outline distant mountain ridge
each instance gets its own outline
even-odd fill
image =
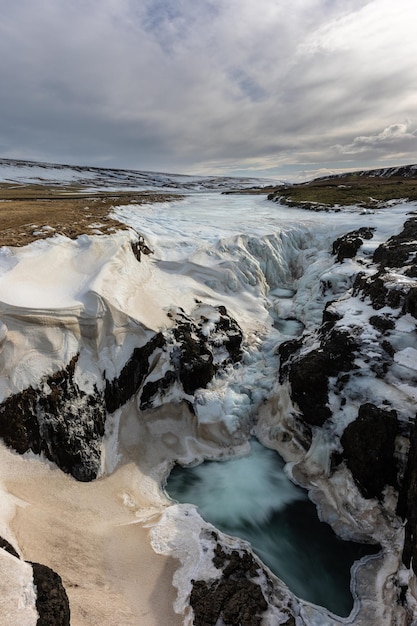
[[[413,178],[417,178],[417,164],[406,165],[393,167],[381,168],[366,170],[360,170],[338,174],[323,176],[314,179],[313,183],[320,180],[326,180],[337,179],[356,176],[371,177],[377,177],[390,178],[394,177]]]
[[[0,162],[0,181],[33,184],[75,184],[105,188],[111,187],[122,188],[134,188],[140,190],[148,189],[185,190],[203,191],[207,190],[242,189],[250,187],[271,184],[271,180],[258,178],[223,176],[199,176],[135,170],[59,164],[2,158]]]

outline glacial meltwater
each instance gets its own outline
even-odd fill
[[[264,447],[257,441],[251,441],[251,455],[246,457],[219,462],[209,461],[191,468],[175,466],[168,479],[166,490],[170,497],[182,503],[196,504],[203,518],[225,533],[247,540],[264,563],[299,597],[327,608],[339,616],[348,616],[353,606],[353,598],[350,592],[350,569],[354,562],[363,556],[377,551],[374,546],[367,546],[339,539],[328,525],[319,521],[314,504],[310,502],[304,490],[294,485],[283,472],[284,463],[277,453]]]

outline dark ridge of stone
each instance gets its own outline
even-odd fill
[[[291,396],[300,409],[306,422],[313,426],[322,426],[327,419],[331,416],[331,411],[327,405],[328,401],[328,374],[329,364],[328,357],[322,350],[314,350],[291,363],[288,377],[291,387]]]
[[[353,287],[353,295],[357,295],[362,294],[363,297],[369,297],[374,309],[378,310],[386,306],[396,309],[403,305],[404,300],[406,296],[407,291],[404,287],[400,288],[394,288],[388,289],[384,282],[384,275],[380,273],[371,276],[367,276],[360,272],[355,279]]]
[[[284,342],[279,345],[278,349],[278,353],[280,357],[279,374],[279,382],[282,384],[288,375],[290,367],[289,361],[293,355],[297,353],[302,346],[302,339],[293,339]]]
[[[389,484],[398,489],[397,472],[397,463],[394,455],[395,449],[395,441],[398,431],[398,425],[397,414],[395,410],[387,410],[379,408],[372,404],[368,403],[360,406],[357,419],[347,426],[341,438],[341,442],[343,449],[343,457],[362,495],[366,498],[373,498],[382,499],[384,487]]]
[[[414,286],[410,288],[405,298],[403,309],[404,314],[408,313],[417,320],[417,287]]]
[[[381,333],[384,334],[388,331],[391,330],[395,327],[395,323],[393,319],[386,315],[375,315],[370,317],[369,321],[372,326]]]
[[[417,218],[411,218],[405,221],[402,232],[390,238],[376,249],[373,256],[373,261],[379,264],[381,269],[386,268],[401,267],[407,265],[411,254],[417,252]]]
[[[36,454],[40,454],[41,450],[41,438],[35,410],[37,399],[37,391],[30,387],[17,394],[11,396],[0,404],[0,437],[4,440],[5,444],[21,454],[31,450]]]
[[[37,454],[44,452],[48,459],[54,462],[63,470],[81,481],[89,481],[96,478],[100,469],[101,455],[100,445],[104,434],[105,410],[101,394],[86,395],[73,380],[75,366],[78,359],[76,354],[66,368],[44,378],[36,389],[31,387],[6,399],[0,406],[0,434],[6,444],[21,454],[29,450]]]
[[[335,240],[332,246],[332,254],[337,256],[337,261],[341,262],[346,258],[354,258],[356,255],[359,249],[363,244],[363,239],[370,240],[373,236],[374,228],[367,227],[363,227],[350,232]]]
[[[169,369],[162,378],[157,380],[148,382],[144,385],[140,400],[140,409],[144,410],[152,407],[152,402],[157,395],[164,392],[167,389],[177,380],[177,376],[175,372]]]
[[[350,371],[353,367],[355,356],[355,352],[358,348],[357,340],[348,331],[338,328],[333,328],[330,332],[326,334],[322,341],[321,346],[328,359],[327,372],[328,376],[334,376],[343,371]]]
[[[389,341],[385,340],[381,343],[381,346],[386,353],[392,358],[394,356],[395,352],[395,351],[392,345]]]
[[[191,395],[199,388],[205,388],[212,379],[219,368],[229,363],[238,363],[242,357],[241,345],[243,340],[243,333],[239,325],[228,313],[224,306],[218,306],[217,310],[219,314],[218,320],[214,323],[214,327],[209,334],[203,331],[208,319],[199,313],[198,309],[194,312],[197,317],[197,321],[190,317],[181,309],[176,313],[171,313],[169,317],[174,317],[176,322],[172,332],[176,344],[172,353],[171,361],[186,394]],[[216,363],[214,357],[216,349],[223,347],[227,350],[228,357],[221,357],[220,362]]]
[[[343,317],[339,312],[332,308],[333,303],[336,301],[332,300],[327,302],[323,311],[322,318],[322,325],[327,323],[333,325]]]
[[[46,380],[51,391],[48,395],[40,394],[37,401],[40,412],[38,416],[42,441],[42,449],[48,458],[53,461],[64,471],[71,474],[78,480],[86,482],[96,479],[100,469],[101,455],[100,447],[105,428],[106,413],[103,403],[102,395],[96,391],[95,395],[86,395],[76,384],[73,379],[75,367],[78,358],[78,354],[71,361],[65,370],[57,372]]]
[[[60,576],[50,568],[44,565],[37,563],[31,563],[33,570],[33,574],[34,584],[37,590],[36,606],[39,616],[37,622],[37,626],[70,626],[70,609],[68,597],[64,587]]]
[[[142,254],[149,255],[153,253],[153,252],[147,245],[144,240],[143,236],[139,236],[139,238],[136,242],[131,242],[131,245],[132,251],[139,263],[141,260],[141,256]]]
[[[260,626],[262,622],[262,614],[267,610],[268,605],[260,586],[251,579],[259,575],[261,568],[256,563],[252,555],[245,551],[241,554],[235,550],[227,553],[217,544],[213,563],[219,569],[223,568],[223,576],[218,580],[207,582],[202,580],[192,581],[193,587],[190,599],[190,603],[194,612],[194,626],[215,626],[221,617],[225,626]]]
[[[412,278],[417,278],[417,259],[415,258],[414,258],[412,263],[409,267],[405,269],[404,274],[406,276]]]
[[[223,575],[228,578],[231,577],[241,577],[245,575],[252,577],[258,576],[260,567],[255,561],[251,553],[244,551],[240,554],[237,550],[233,550],[230,552],[226,552],[219,543],[217,545],[214,551],[213,564],[218,569],[223,569]]]
[[[417,429],[416,420],[411,424],[410,441],[410,445],[404,477],[399,493],[399,497],[397,505],[397,513],[402,519],[406,521],[405,528],[405,536],[402,557],[402,561],[406,567],[412,566],[414,573],[417,574]]]
[[[0,548],[6,551],[15,557],[19,559],[21,558],[15,549],[8,541],[1,537],[0,538]]]
[[[161,349],[165,346],[166,342],[162,333],[157,333],[143,346],[139,348],[135,348],[132,355],[123,368],[119,376],[111,381],[106,379],[106,383],[104,395],[106,408],[109,413],[112,413],[128,401],[139,389],[149,371],[149,358],[157,348]]]
[[[219,306],[218,310],[220,314],[220,318],[216,324],[216,333],[220,332],[226,334],[227,338],[224,342],[225,347],[229,353],[232,362],[236,363],[240,361],[242,357],[242,351],[241,347],[243,339],[243,332],[238,324],[228,313],[224,306]]]
[[[73,357],[66,368],[42,379],[36,388],[30,387],[7,398],[0,406],[0,435],[6,444],[21,454],[31,450],[37,454],[44,453],[48,459],[54,462],[64,471],[81,481],[91,481],[97,477],[101,468],[101,445],[104,434],[107,412],[112,413],[138,392],[153,364],[150,358],[156,349],[165,349],[166,341],[162,333],[156,333],[144,347],[135,349],[118,377],[112,380],[105,380],[105,390],[87,394],[75,383],[74,374],[79,355]],[[184,318],[175,330],[180,344],[173,352],[173,362],[176,372],[167,372],[160,382],[145,384],[142,396],[142,408],[148,407],[153,396],[180,378],[186,392],[192,394],[196,388],[207,385],[215,373],[213,355],[208,346],[208,341],[225,345],[233,362],[240,359],[242,332],[237,324],[224,310],[219,310],[220,316],[213,338],[206,338],[199,327]]]
[[[321,338],[321,347],[311,351],[301,356],[295,354],[302,344],[301,340],[286,342],[280,346],[279,351],[282,358],[280,366],[280,383],[284,381],[287,376],[291,387],[291,397],[302,413],[304,421],[311,426],[322,426],[331,415],[331,411],[328,405],[329,377],[336,377],[341,372],[350,371],[354,366],[355,352],[357,348],[357,340],[346,330],[331,326],[330,330],[326,333],[327,321],[318,333]]]
[[[179,344],[176,356],[178,368],[179,377],[186,394],[193,395],[197,388],[205,388],[212,379],[215,373],[215,368],[213,360],[213,355],[206,343],[197,333],[197,328],[190,322],[184,322],[179,324],[174,330],[174,335]]]

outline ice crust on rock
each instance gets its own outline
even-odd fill
[[[290,477],[308,490],[322,517],[343,537],[381,544],[382,553],[356,565],[353,580],[355,606],[350,617],[342,619],[297,598],[262,565],[258,583],[267,602],[262,624],[389,626],[416,617],[415,576],[410,562],[403,562],[404,524],[412,535],[413,527],[396,512],[399,488],[406,508],[412,500],[413,479],[404,488],[411,428],[415,415],[415,333],[414,280],[403,266],[382,268],[376,249],[395,234],[399,234],[414,204],[404,204],[365,214],[354,208],[332,214],[310,213],[300,209],[286,209],[259,197],[198,193],[174,204],[116,207],[113,215],[132,229],[104,236],[83,236],[74,241],[59,236],[18,249],[0,249],[0,403],[22,394],[33,394],[46,402],[65,388],[49,384],[73,362],[72,389],[77,389],[78,399],[91,406],[95,397],[103,410],[103,428],[95,442],[96,472],[104,480],[133,463],[144,474],[151,504],[138,509],[136,521],[147,521],[155,551],[180,560],[173,582],[178,592],[175,609],[187,625],[194,623],[190,600],[194,580],[216,581],[226,574],[213,564],[214,549],[249,551],[243,541],[222,535],[202,520],[194,507],[168,502],[160,487],[174,463],[195,464],[207,459],[225,459],[246,453],[251,434],[284,457]],[[375,497],[365,497],[358,484],[358,475],[348,469],[347,450],[342,444],[343,434],[369,402],[381,412],[395,410],[399,428],[392,455],[398,484],[382,485]],[[307,414],[301,375],[310,360],[322,378],[321,416]],[[373,237],[355,250],[355,256],[338,260],[331,254],[333,242],[358,228],[373,229]],[[84,439],[74,427],[76,410],[73,391],[62,420],[70,439]],[[136,258],[130,245],[142,235],[155,253]],[[15,585],[27,585],[19,564]],[[135,501],[127,488],[124,503],[135,509]],[[35,402],[34,417],[45,420],[41,405]],[[3,511],[1,523],[9,529],[9,520]],[[88,410],[79,414],[89,422]]]

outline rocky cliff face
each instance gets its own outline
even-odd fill
[[[354,279],[353,288],[325,305],[322,323],[318,329],[280,345],[280,372],[276,395],[289,394],[291,410],[283,414],[278,406],[262,410],[258,428],[259,435],[292,462],[292,473],[295,479],[308,488],[322,515],[342,535],[382,543],[379,571],[390,591],[379,596],[385,608],[378,619],[367,622],[360,607],[354,623],[412,624],[415,607],[416,504],[415,493],[415,385],[417,381],[416,312],[414,304],[416,289],[416,217],[411,217],[405,223],[402,231],[377,247],[370,262]],[[332,249],[339,262],[355,256],[359,249],[356,231],[336,240]],[[386,569],[388,552],[391,559],[391,574]],[[369,523],[371,509],[374,523]]]
[[[151,409],[155,400],[164,396],[176,385],[182,389],[177,395],[192,398],[195,390],[207,387],[213,376],[228,364],[238,362],[241,357],[242,332],[238,324],[228,313],[224,305],[216,308],[199,306],[190,316],[183,311],[170,312],[170,316],[174,321],[172,328],[164,334],[157,333],[141,347],[135,348],[117,377],[109,380],[103,370],[104,388],[99,391],[95,385],[93,393],[87,393],[81,389],[74,378],[80,354],[75,355],[65,368],[41,379],[37,387],[30,387],[9,397],[0,404],[0,435],[6,444],[21,454],[30,450],[36,454],[42,453],[64,471],[83,481],[93,481],[101,472],[101,449],[105,432],[106,416],[113,413],[137,395],[142,409]],[[149,380],[153,361],[162,353],[169,369],[159,378],[154,376]],[[208,320],[207,314],[212,316],[212,320]]]

